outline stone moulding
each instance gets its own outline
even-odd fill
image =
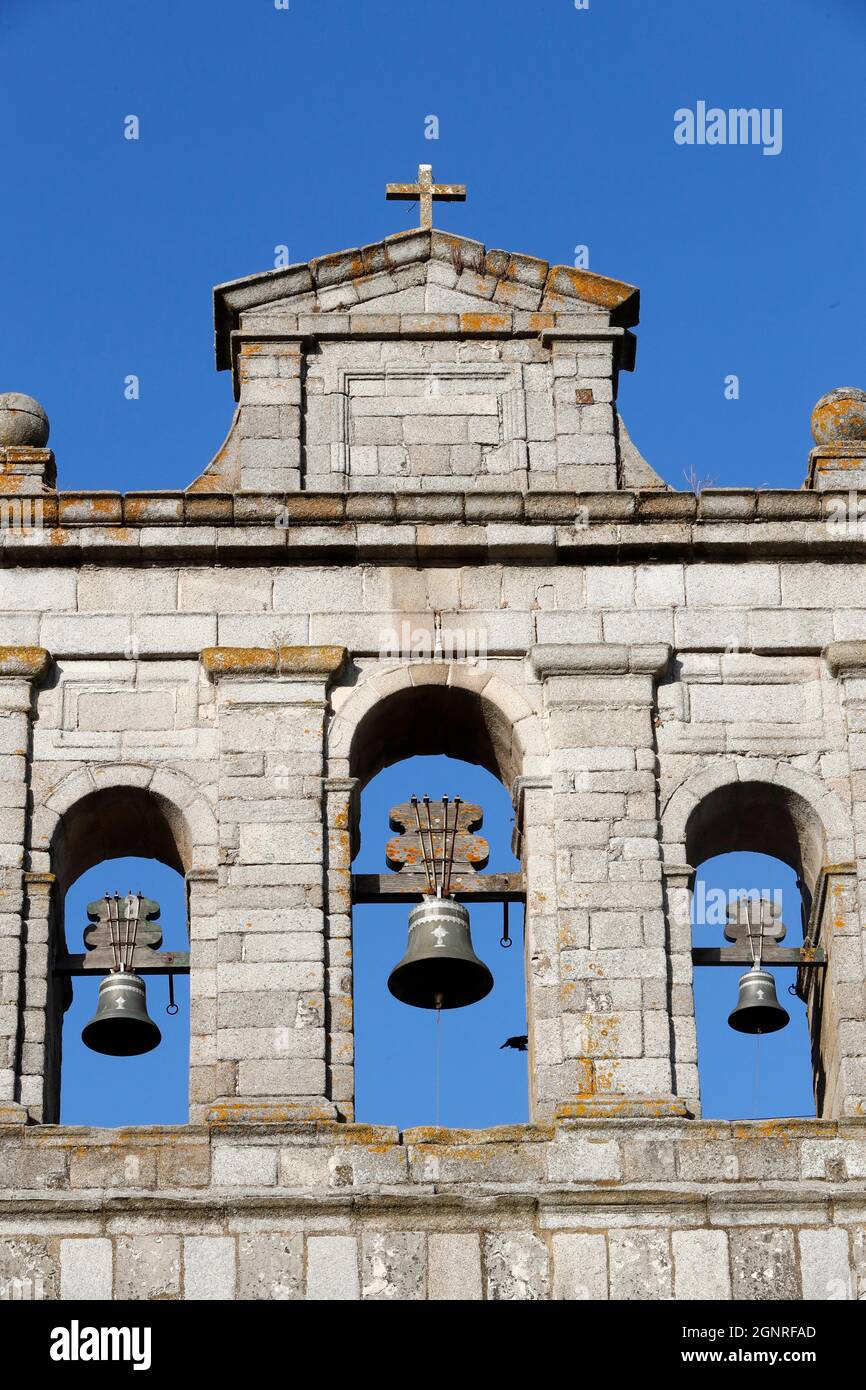
[[[506,559],[528,556],[567,563],[610,563],[611,548],[637,558],[710,558],[817,557],[842,561],[866,556],[866,528],[838,530],[827,524],[827,500],[847,503],[847,494],[793,492],[676,494],[652,490],[597,493],[559,492],[500,493],[480,491],[315,493],[61,493],[42,496],[38,529],[10,528],[3,537],[5,563],[41,567],[90,563],[134,565],[183,557],[193,563],[234,563],[267,558],[289,563],[351,563],[382,559],[438,562],[458,556]],[[385,538],[382,527],[399,522],[399,532]]]
[[[531,658],[533,672],[542,679],[557,675],[592,674],[646,674],[660,676],[667,670],[671,655],[671,645],[659,643],[627,645],[607,644],[581,644],[541,645],[533,648]]]
[[[34,681],[41,679],[47,672],[52,662],[51,654],[45,649],[35,646],[0,646],[0,678],[22,678]]]
[[[829,644],[822,653],[833,676],[863,676],[866,672],[866,641],[837,641]]]
[[[347,648],[339,646],[285,646],[269,648],[219,646],[204,649],[201,653],[201,664],[211,681],[224,677],[245,677],[274,676],[302,678],[314,676],[336,678],[347,660]]]

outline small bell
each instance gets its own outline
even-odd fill
[[[782,1029],[790,1021],[788,1011],[777,1001],[775,977],[767,971],[754,966],[742,976],[739,982],[739,1000],[728,1019],[729,1026],[737,1032],[757,1035],[768,1034]]]
[[[488,967],[475,953],[471,942],[469,913],[465,906],[450,898],[425,896],[422,903],[413,907],[409,915],[409,938],[406,954],[390,973],[388,989],[401,1002],[420,1008],[446,1009],[463,1007],[483,999],[493,988],[493,977]]]
[[[154,1049],[161,1040],[160,1030],[147,1013],[145,984],[141,977],[126,969],[108,974],[100,983],[96,1014],[82,1029],[82,1041],[92,1050],[108,1056],[132,1056],[144,1054]]]

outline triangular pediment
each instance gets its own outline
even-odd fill
[[[238,328],[277,330],[299,316],[337,314],[361,315],[418,314],[498,315],[575,313],[603,316],[610,325],[628,328],[638,323],[639,291],[631,285],[584,270],[502,250],[487,250],[482,243],[433,229],[402,232],[365,247],[343,251],[224,284],[214,290],[217,365],[221,369],[231,366],[231,333]]]

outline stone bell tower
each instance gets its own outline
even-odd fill
[[[866,1291],[866,1239],[860,1190],[866,1165],[862,729],[866,699],[866,548],[857,494],[866,453],[865,393],[847,388],[820,401],[805,487],[673,492],[640,456],[616,408],[619,372],[634,369],[639,292],[626,283],[449,235],[432,226],[433,201],[462,196],[422,166],[416,185],[389,185],[389,197],[418,197],[422,226],[380,242],[225,284],[215,290],[216,366],[230,374],[238,407],[226,442],[185,490],[131,493],[58,490],[44,410],[27,396],[0,398],[3,552],[0,570],[0,985],[0,1183],[15,1235],[0,1234],[0,1282],[27,1278],[60,1298],[839,1298]],[[352,904],[395,895],[394,875],[353,876],[360,790],[380,768],[412,754],[440,752],[483,763],[513,796],[520,869],[515,875],[464,874],[459,893],[525,902],[531,1123],[490,1130],[390,1129],[355,1115]],[[190,1124],[176,1128],[70,1129],[59,1124],[60,1032],[77,942],[63,916],[64,892],[92,864],[122,854],[156,857],[186,876],[191,1000]],[[691,890],[701,862],[736,848],[776,855],[802,883],[805,932],[766,958],[794,962],[813,1044],[816,1118],[734,1123],[702,1121],[694,1021],[693,966],[750,963],[740,936],[710,959],[691,942]],[[429,638],[429,659],[393,646],[404,628]],[[407,874],[398,890],[410,902],[423,888]],[[147,973],[146,941],[131,964]]]

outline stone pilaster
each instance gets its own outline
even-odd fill
[[[589,318],[585,329],[552,329],[542,333],[542,341],[551,349],[551,367],[556,445],[556,486],[583,491],[609,491],[617,488],[617,455],[615,402],[618,367],[626,335],[624,329],[607,327],[603,322],[595,325]]]
[[[3,495],[0,501],[5,528],[27,531],[41,527],[41,514],[37,500],[47,491],[53,491],[56,485],[56,465],[54,453],[50,449],[8,445],[0,447],[0,481]],[[33,499],[29,507],[23,505],[20,499],[25,497]],[[15,500],[7,499],[13,493]]]
[[[191,870],[186,877],[190,954],[190,1076],[189,1081],[190,1121],[194,1123],[204,1118],[215,1095],[221,1095],[234,1080],[234,1071],[230,1063],[219,1060],[217,1045],[217,970],[219,950],[218,875],[212,870]]]
[[[328,686],[345,661],[345,649],[336,646],[267,649],[211,648],[201,654],[206,673],[217,683],[220,756],[220,817],[219,954],[216,966],[215,1080],[221,1088],[209,1112],[215,1119],[337,1113],[328,1095],[326,1035],[323,786],[323,740]]]
[[[325,946],[328,1095],[347,1119],[354,1117],[354,1054],[351,889],[351,862],[357,846],[353,842],[353,830],[357,823],[357,804],[360,788],[359,779],[332,777],[324,782],[324,803],[326,834],[326,848],[323,879],[327,920],[327,933]]]
[[[530,1114],[534,1121],[549,1118],[561,1097],[564,1060],[562,1015],[558,967],[559,927],[556,910],[556,846],[551,829],[553,822],[553,793],[550,778],[537,776],[520,776],[514,788],[515,833],[513,849],[523,865],[526,895],[524,930],[525,938],[526,994],[530,1103]]]
[[[693,976],[691,908],[695,869],[687,864],[664,863],[662,867],[667,928],[667,946],[670,993],[672,1063],[675,1095],[686,1103],[691,1114],[700,1115],[700,1093]]]
[[[822,979],[809,980],[810,1025],[819,1045],[820,1066],[817,1081],[819,1113],[829,1116],[862,1115],[866,1109],[866,1002],[863,985],[866,954],[866,735],[866,641],[830,643],[823,654],[839,685],[841,711],[845,722],[850,769],[854,831],[855,865],[826,865],[813,902],[811,930],[816,942],[827,951],[828,963]]]
[[[25,1041],[24,1016],[26,1008],[44,1008],[47,976],[37,980],[32,974],[26,922],[25,875],[31,747],[33,684],[44,676],[51,662],[48,652],[38,647],[0,647],[0,1068],[0,1106],[9,1115],[36,1096],[22,1096],[22,1070]]]
[[[269,341],[243,341],[239,346],[236,364],[239,410],[240,487],[244,491],[298,492],[301,487],[301,464],[302,456],[301,423],[304,358],[300,338],[293,340]]]
[[[551,746],[556,874],[555,896],[558,938],[549,971],[559,990],[563,1057],[556,1100],[560,1113],[678,1113],[687,1108],[675,1099],[666,929],[658,831],[654,721],[656,679],[667,669],[670,648],[660,644],[636,646],[537,646],[532,653],[533,669],[542,680]]]

